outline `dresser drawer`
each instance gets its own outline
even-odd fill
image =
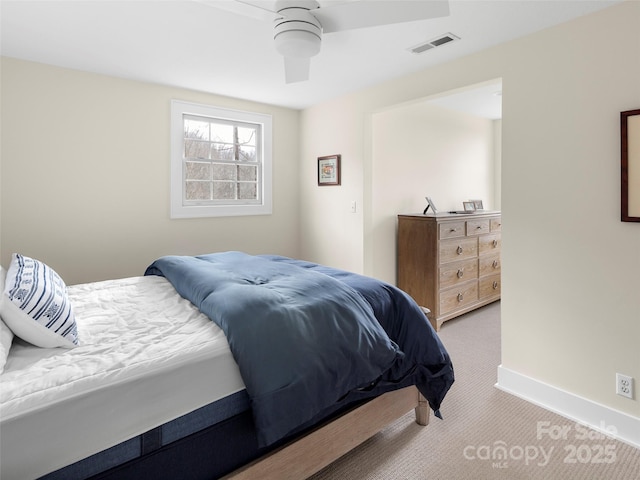
[[[479,276],[482,277],[489,275],[496,274],[500,273],[501,269],[500,257],[499,253],[494,255],[487,255],[480,257],[479,262]]]
[[[468,220],[466,223],[466,235],[469,236],[481,235],[486,234],[490,232],[490,219],[479,219],[477,220]]]
[[[478,245],[477,238],[468,238],[464,237],[464,238],[444,240],[440,242],[439,249],[439,259],[441,265],[445,263],[477,257]]]
[[[481,300],[485,298],[497,296],[501,296],[501,278],[499,274],[497,275],[493,275],[481,278],[479,282],[479,297]]]
[[[501,231],[501,218],[495,218],[490,220],[490,231],[493,232],[497,232]]]
[[[458,237],[465,237],[465,221],[460,221],[458,222],[453,222],[443,223],[439,225],[439,238],[440,240]]]
[[[475,303],[478,299],[478,282],[474,280],[474,281],[464,283],[452,288],[442,291],[439,296],[439,310],[442,315],[446,314]]]
[[[493,252],[499,252],[501,248],[501,236],[498,232],[497,234],[493,234],[481,236],[478,240],[479,242],[478,251],[479,249],[479,255],[487,254]]]
[[[476,259],[471,259],[466,261],[449,263],[444,265],[439,268],[439,274],[440,288],[443,289],[459,284],[478,277],[478,263]]]

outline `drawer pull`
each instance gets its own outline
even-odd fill
[[[498,242],[495,238],[492,243],[492,244],[494,248],[497,247],[498,243]]]
[[[457,273],[457,277],[460,278],[462,278],[464,274],[464,269],[458,269]]]
[[[498,268],[499,264],[500,263],[496,260],[494,260],[492,264],[493,268]]]
[[[458,302],[462,302],[464,297],[462,293],[458,293],[457,298]]]
[[[492,285],[494,290],[498,288],[498,282],[496,281],[494,281]]]
[[[463,252],[463,248],[460,246],[458,246],[456,251],[458,255],[461,255]]]
[[[450,228],[450,233],[453,233],[457,231],[457,228]]]
[[[482,229],[482,227],[483,226],[479,225],[475,228],[478,230]]]

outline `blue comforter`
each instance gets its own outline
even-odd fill
[[[238,252],[225,252],[194,257],[176,256],[162,257],[149,266],[144,275],[162,275],[170,281],[181,296],[189,300],[224,330],[249,394],[260,445],[266,446],[312,423],[341,405],[415,383],[437,414],[442,399],[453,382],[453,369],[448,355],[425,316],[411,298],[399,289],[371,278],[281,256],[253,256]]]

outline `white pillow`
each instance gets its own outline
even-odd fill
[[[0,373],[3,372],[12,343],[13,337],[13,333],[0,318]],[[6,272],[0,265],[0,292],[3,292],[4,288]],[[2,301],[3,296],[0,296],[0,304]]]
[[[14,336],[12,331],[8,328],[4,322],[0,318],[0,375],[3,371],[7,360]]]
[[[6,277],[3,298],[0,304],[0,314],[7,325],[15,335],[36,346],[47,348],[60,347],[72,348],[78,345],[77,328],[71,303],[67,295],[65,283],[55,271],[42,262],[14,253]]]

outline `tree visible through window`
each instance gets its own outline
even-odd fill
[[[266,214],[271,213],[271,116],[237,111],[172,101],[172,218],[183,217]]]

